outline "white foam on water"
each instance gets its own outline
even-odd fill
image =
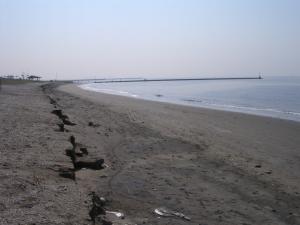
[[[132,94],[126,91],[118,90],[103,88],[99,88],[91,87],[90,84],[82,84],[84,85],[79,85],[80,88],[91,91],[97,92],[110,94],[117,95],[132,97],[136,98],[139,97],[137,94]]]
[[[280,110],[272,108],[259,108],[255,107],[241,106],[226,104],[221,104],[205,102],[204,100],[196,100],[194,101],[186,100],[184,101],[189,101],[193,103],[193,102],[198,103],[197,105],[202,106],[206,105],[207,106],[210,108],[211,107],[217,109],[228,109],[230,112],[232,108],[232,111],[241,112],[251,113],[261,115],[273,115],[274,113],[279,115],[282,114],[291,115],[299,117],[299,118],[295,120],[299,121],[298,120],[300,121],[300,112],[288,111]],[[260,112],[264,114],[262,114],[258,113]],[[192,104],[194,105],[196,106],[196,104]]]

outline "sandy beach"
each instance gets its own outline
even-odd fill
[[[18,85],[3,85],[0,94],[0,155],[0,224],[53,224],[149,224],[236,225],[259,225],[300,224],[300,123],[272,118],[148,101],[87,91],[72,84],[59,85],[55,83],[29,83]],[[116,217],[111,211],[124,213],[124,218]],[[100,166],[92,164],[103,159],[105,163]],[[165,215],[155,214],[155,208],[160,212],[166,210]]]

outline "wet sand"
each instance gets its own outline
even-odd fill
[[[93,224],[93,195],[106,198],[104,210],[119,211],[125,213],[125,219],[120,219],[108,213],[94,224],[105,224],[104,220],[119,224],[213,224],[300,224],[300,214],[300,123],[289,121],[236,113],[189,107],[141,100],[86,91],[72,85],[60,86],[57,90],[55,85],[26,84],[26,85],[4,85],[0,94],[0,133],[1,137],[0,180],[0,224]],[[75,137],[75,149],[86,148],[88,155],[81,154],[76,161],[89,162],[104,159],[106,165],[104,169],[81,168],[74,171],[74,163],[65,151],[73,148],[70,137]],[[191,217],[190,221],[177,216],[165,217],[156,215],[153,211],[159,207],[164,207]],[[60,108],[72,126],[64,124],[65,131],[61,132],[58,125],[63,123],[62,118],[50,112]]]

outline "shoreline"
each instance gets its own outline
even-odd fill
[[[117,224],[171,224],[175,225],[188,224],[223,224],[296,224],[300,222],[299,212],[300,196],[299,134],[300,124],[290,121],[237,113],[183,106],[165,103],[148,101],[86,91],[72,85],[64,85],[57,88],[55,82],[41,87],[37,84],[33,84],[4,87],[0,93],[1,119],[5,125],[0,127],[1,141],[0,175],[1,179],[0,188],[1,193],[7,192],[0,199],[1,224],[35,223],[40,224],[93,224],[91,214],[94,207],[93,198],[94,194],[107,200],[105,210],[125,213],[125,219],[121,219],[109,214],[95,216],[95,224],[104,224],[103,219]],[[88,150],[88,156],[81,157],[79,161],[88,162],[103,159],[107,167],[100,170],[88,169],[72,170],[72,161],[65,151],[71,148],[70,135],[75,138],[76,146]],[[153,210],[162,207],[184,214],[190,221],[176,216],[166,217],[156,215]],[[51,112],[55,109],[60,109],[73,126],[65,124],[63,132],[59,131],[60,118]],[[74,171],[76,180],[60,176],[63,171]],[[14,116],[9,118],[12,111]]]
[[[188,103],[177,103],[175,100],[174,102],[168,101],[163,101],[151,99],[129,96],[118,94],[114,94],[103,92],[90,90],[83,88],[79,87],[79,85],[75,84],[65,84],[67,85],[74,86],[74,89],[76,86],[77,91],[82,90],[86,92],[97,93],[100,95],[109,96],[113,96],[122,98],[135,100],[138,101],[143,101],[156,103],[161,104],[172,105],[180,107],[184,107],[194,109],[205,110],[214,112],[227,113],[239,114],[247,116],[260,117],[267,119],[281,120],[284,121],[291,122],[300,123],[300,121],[292,119],[278,117],[274,116],[259,114],[242,111],[227,110],[224,108],[216,108],[208,106],[197,105],[193,105]],[[70,88],[60,88],[60,90],[68,92],[69,91],[66,90]],[[83,94],[82,92],[83,96],[87,95],[89,94]],[[71,91],[73,95],[75,92]]]
[[[142,97],[134,95],[129,95],[121,94],[117,92],[115,93],[111,93],[103,91],[103,92],[96,89],[94,90],[90,88],[80,87],[83,84],[73,84],[82,89],[87,91],[96,92],[102,94],[113,95],[128,98],[138,99],[148,101],[159,102],[169,104],[173,104],[181,106],[193,107],[196,108],[213,110],[229,112],[238,113],[263,117],[285,120],[297,122],[300,123],[300,118],[295,117],[300,113],[286,111],[286,112],[274,109],[265,109],[248,107],[229,105],[214,104],[206,103],[196,104],[192,103],[198,101],[186,99],[179,100],[165,99],[157,97],[157,98],[151,97],[153,98],[147,97]]]

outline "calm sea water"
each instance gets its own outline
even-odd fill
[[[261,80],[242,80],[196,81],[159,82],[118,83],[108,83],[104,84],[98,83],[91,83],[79,85],[81,88],[94,91],[131,97],[157,101],[167,102],[198,107],[204,107],[216,109],[240,112],[251,114],[261,115],[293,120],[300,121],[300,77],[266,77]]]

